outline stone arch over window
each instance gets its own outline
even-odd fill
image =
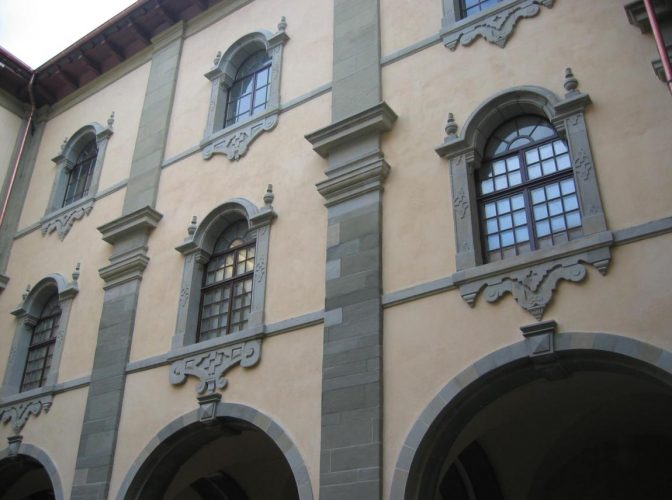
[[[41,469],[42,473],[47,477],[51,487],[51,491],[55,500],[65,500],[62,482],[56,465],[45,451],[35,445],[23,443],[19,440],[7,448],[0,451],[0,490],[3,491],[23,478],[26,473],[34,472],[37,469]],[[32,477],[32,481],[36,480]]]
[[[108,141],[113,132],[112,127],[114,118],[112,114],[105,127],[96,122],[92,123],[81,128],[62,144],[60,153],[52,159],[56,166],[57,170],[54,183],[45,215],[42,220],[42,234],[46,235],[56,231],[61,239],[65,238],[75,221],[80,219],[89,214],[92,209],[98,189],[99,181]]]
[[[169,478],[174,477],[185,460],[198,449],[222,435],[222,430],[226,431],[228,425],[235,430],[231,435],[241,434],[241,430],[251,433],[263,433],[264,437],[271,441],[286,462],[296,487],[296,493],[299,500],[313,500],[313,494],[309,473],[300,452],[290,437],[281,426],[259,410],[240,404],[222,402],[217,404],[208,421],[203,421],[201,410],[195,410],[176,419],[165,427],[146,445],[130,468],[122,482],[116,498],[122,500],[162,498],[161,488],[165,489]]]
[[[506,293],[511,293],[521,306],[540,320],[558,280],[581,281],[586,275],[585,262],[594,265],[602,274],[606,273],[611,257],[609,247],[614,239],[608,230],[600,196],[584,113],[585,108],[590,104],[589,96],[577,90],[578,82],[568,68],[565,80],[566,93],[564,99],[544,88],[533,86],[515,87],[496,94],[485,101],[470,115],[459,135],[457,125],[451,113],[446,127],[447,137],[436,153],[449,160],[453,206],[453,215],[456,243],[456,273],[454,277],[464,299],[473,306],[479,292],[483,290],[487,301],[494,302]],[[579,204],[582,235],[575,239],[495,262],[486,263],[481,235],[488,232],[484,230],[485,218],[480,212],[476,179],[487,158],[486,145],[498,128],[510,121],[523,116],[538,117],[545,123],[551,124],[558,138],[566,147],[571,169]]]
[[[28,356],[34,350],[31,341],[35,336],[35,329],[39,327],[45,319],[44,315],[49,313],[46,308],[53,305],[60,310],[57,325],[50,323],[54,328],[41,333],[49,345],[47,347],[49,359],[43,368],[48,368],[40,379],[37,387],[32,387],[27,391],[32,394],[51,390],[58,380],[58,373],[72,302],[78,291],[77,279],[78,271],[73,274],[73,281],[69,282],[60,274],[51,274],[41,280],[25,294],[21,304],[11,312],[17,319],[17,325],[11,349],[3,383],[3,397],[23,392],[22,382],[26,373]]]
[[[237,160],[246,154],[250,144],[261,133],[273,129],[278,122],[280,103],[280,85],[283,48],[289,38],[285,31],[287,24],[283,18],[278,25],[278,31],[273,34],[265,29],[247,34],[234,43],[223,55],[219,52],[214,61],[214,67],[205,74],[212,85],[209,110],[204,139],[201,144],[204,158],[209,159],[214,154],[224,154],[231,160]]]
[[[189,229],[187,239],[176,248],[185,258],[176,329],[171,348],[176,349],[198,342],[203,323],[209,319],[203,316],[205,303],[212,285],[228,286],[230,277],[233,281],[232,286],[243,283],[248,296],[242,299],[245,303],[245,323],[231,329],[230,324],[218,329],[212,336],[215,343],[221,343],[221,336],[237,338],[258,335],[263,330],[266,276],[271,223],[276,216],[271,204],[274,199],[270,185],[264,198],[265,204],[261,209],[245,198],[235,198],[224,203],[212,211],[198,225],[195,216]],[[231,254],[233,259],[241,258],[242,271],[231,270],[231,276],[225,276],[227,272],[225,259]],[[211,335],[205,335],[203,340],[209,339]]]
[[[499,396],[531,382],[548,383],[547,387],[563,383],[582,373],[601,373],[605,376],[630,377],[646,383],[640,387],[645,391],[659,391],[669,399],[672,394],[671,352],[635,339],[614,334],[585,332],[547,333],[526,335],[526,339],[499,349],[474,362],[449,381],[429,403],[414,422],[403,443],[392,476],[390,500],[412,500],[434,497],[426,495],[429,482],[431,490],[439,482],[446,465],[436,456],[427,456],[435,442],[450,458],[458,460],[459,449],[450,449],[458,442],[460,448],[466,444],[459,434],[465,426],[465,418],[470,421],[478,411]],[[548,470],[561,466],[559,452],[563,451],[563,459],[570,462],[571,454],[562,446],[562,438],[548,442],[553,445],[543,461],[534,463],[547,470],[539,473],[542,479],[548,479]],[[548,350],[539,352],[540,344],[548,345]],[[546,498],[542,495],[524,498]],[[599,426],[608,424],[600,421],[595,424]],[[664,409],[666,399],[660,403]],[[563,420],[555,414],[556,421]],[[537,388],[537,394],[545,393]],[[669,431],[664,438],[669,440]]]

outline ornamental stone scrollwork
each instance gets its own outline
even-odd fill
[[[12,429],[15,435],[20,434],[30,416],[33,415],[37,418],[43,410],[46,414],[52,405],[53,399],[53,395],[47,395],[36,399],[22,402],[0,409],[0,419],[4,424],[11,423]]]
[[[542,319],[545,310],[551,301],[558,285],[561,280],[578,283],[584,280],[587,275],[586,263],[592,265],[603,275],[607,272],[611,259],[610,246],[614,238],[608,231],[575,243],[575,247],[571,255],[562,255],[552,248],[547,251],[537,251],[538,255],[530,254],[519,256],[517,262],[502,261],[485,265],[463,272],[459,272],[454,275],[455,284],[459,287],[461,295],[472,308],[478,295],[482,291],[486,301],[490,303],[496,302],[509,292],[519,305],[538,320]]]
[[[524,271],[502,279],[501,283],[487,286],[484,291],[484,296],[488,302],[495,302],[506,293],[511,293],[518,304],[534,316],[537,320],[541,320],[544,310],[550,301],[559,281],[564,280],[575,282],[583,281],[587,273],[585,266],[581,264],[575,264],[566,267],[561,265],[553,266],[543,266]]]
[[[251,123],[225,134],[215,142],[207,146],[203,150],[203,156],[206,160],[211,158],[215,154],[224,154],[230,161],[236,161],[243,157],[247,152],[251,143],[263,132],[270,131],[277,125],[278,119],[278,113],[267,116],[262,120],[254,119]]]
[[[261,339],[254,339],[184,357],[172,362],[170,369],[170,384],[177,385],[184,383],[189,375],[199,378],[199,383],[196,389],[199,395],[215,394],[218,390],[226,389],[228,382],[224,375],[232,368],[237,365],[247,368],[255,366],[260,361],[261,347]]]
[[[70,209],[54,218],[47,219],[42,223],[41,230],[43,237],[56,231],[61,241],[65,238],[76,221],[80,220],[89,215],[93,208],[94,203],[93,199],[91,199],[83,204]]]
[[[451,50],[455,50],[459,44],[466,46],[474,42],[479,36],[491,43],[504,47],[511,36],[516,25],[520,19],[534,17],[540,12],[542,6],[549,8],[553,6],[554,0],[520,0],[522,1],[503,2],[500,6],[494,7],[483,15],[476,14],[452,23],[449,18],[444,18],[444,25],[442,34],[443,44]]]
[[[574,161],[574,169],[577,176],[586,182],[590,178],[593,168],[592,162],[588,154],[582,149],[577,156]]]

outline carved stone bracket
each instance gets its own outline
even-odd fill
[[[546,256],[540,259],[526,261],[522,259],[507,269],[501,266],[509,263],[503,261],[456,273],[454,279],[460,290],[461,295],[470,306],[474,306],[478,294],[482,291],[487,302],[494,303],[508,293],[512,295],[518,304],[538,320],[542,319],[545,309],[551,301],[554,293],[560,281],[579,282],[586,278],[587,272],[585,264],[593,265],[601,274],[606,274],[611,258],[610,245],[612,241],[611,233],[606,232],[578,243],[574,252],[567,255],[560,255],[553,257]]]
[[[208,160],[215,154],[224,154],[230,161],[236,161],[243,157],[247,152],[251,143],[262,133],[272,130],[278,123],[278,113],[264,116],[257,119],[253,119],[248,123],[224,134],[205,146],[202,153],[204,158]]]
[[[466,46],[474,42],[479,36],[491,43],[504,47],[520,19],[534,17],[540,12],[542,6],[551,8],[555,0],[522,0],[513,2],[505,2],[501,6],[494,8],[485,15],[476,15],[470,16],[447,27],[442,34],[443,44],[451,50],[455,50],[459,44]]]
[[[224,376],[228,370],[239,364],[243,367],[248,368],[255,366],[260,361],[261,347],[261,339],[254,339],[196,354],[187,356],[172,362],[170,370],[170,383],[174,385],[183,384],[188,376],[196,376],[200,381],[197,387],[197,392],[201,395],[215,394],[219,390],[225,389],[228,382]]]
[[[53,395],[46,395],[39,398],[14,404],[10,406],[0,409],[0,419],[5,424],[10,421],[15,435],[19,435],[26,423],[30,415],[38,416],[43,411],[48,412],[53,402]]]
[[[50,217],[42,222],[41,230],[43,237],[56,231],[61,241],[65,238],[76,221],[80,220],[89,215],[93,208],[94,202],[93,198],[85,203],[59,214],[55,217]]]
[[[540,373],[544,377],[550,380],[554,380],[566,377],[568,373],[560,362],[559,357],[555,351],[555,335],[557,332],[557,323],[552,320],[524,326],[520,328],[525,338],[525,344],[529,356],[535,367]]]

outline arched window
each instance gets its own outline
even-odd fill
[[[280,83],[283,48],[289,38],[285,31],[287,24],[283,17],[275,34],[265,30],[248,33],[232,44],[224,53],[218,52],[214,60],[214,65],[205,75],[212,84],[208,117],[203,140],[201,146],[205,158],[209,159],[214,154],[224,154],[232,161],[241,159],[246,153],[250,145],[261,133],[272,130],[278,122],[280,113]]]
[[[68,205],[88,195],[96,161],[98,150],[95,138],[92,138],[89,142],[85,144],[78,156],[76,162],[68,174],[67,184],[63,201],[62,206]]]
[[[483,163],[477,174],[478,201],[484,260],[489,262],[499,260],[574,239],[582,234],[580,208],[567,144],[548,121],[537,116],[525,115],[508,121],[495,130],[486,144]]]
[[[228,94],[225,128],[246,118],[265,110],[268,102],[271,74],[272,60],[264,49],[253,54],[244,61],[239,68],[234,81]]]
[[[58,293],[54,293],[43,308],[39,318],[32,330],[31,337],[21,384],[21,392],[43,386],[47,379],[51,365],[61,314],[61,310]]]
[[[276,216],[271,204],[273,197],[270,184],[260,208],[244,198],[233,198],[211,211],[198,225],[195,216],[189,229],[187,238],[176,249],[185,257],[176,328],[172,343],[173,350],[201,342],[218,339],[214,344],[220,345],[242,337],[258,335],[263,330],[265,294],[271,224]]]
[[[40,390],[49,392],[57,381],[60,362],[70,313],[73,301],[78,292],[77,280],[79,273],[78,267],[73,274],[73,279],[70,283],[61,275],[57,273],[45,277],[24,294],[22,302],[11,312],[17,319],[16,331],[13,338],[4,378],[0,391],[1,396],[8,396],[22,392]]]
[[[559,280],[578,282],[588,275],[584,264],[591,264],[605,275],[611,260],[612,234],[608,230],[597,181],[597,169],[593,161],[584,110],[590,102],[589,96],[577,90],[578,82],[568,67],[564,79],[565,94],[563,99],[545,88],[533,86],[515,87],[493,95],[472,112],[461,131],[451,114],[445,129],[447,134],[443,144],[436,149],[439,155],[449,160],[456,250],[456,272],[453,279],[463,298],[473,307],[480,293],[489,302],[496,302],[505,294],[512,294],[517,302],[540,321]]]
[[[255,261],[255,243],[254,232],[249,231],[247,221],[241,220],[232,224],[220,235],[215,244],[213,253],[203,274],[198,341],[206,340],[243,330],[248,322],[252,306],[252,292]]]

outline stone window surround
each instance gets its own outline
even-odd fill
[[[112,125],[114,121],[113,112],[105,127],[96,122],[91,123],[82,127],[68,140],[64,141],[61,147],[61,152],[51,160],[56,164],[57,170],[48,205],[45,214],[40,221],[43,237],[56,231],[62,241],[66,237],[74,223],[90,213],[94,205],[108,141],[113,133]],[[88,194],[82,198],[65,206],[61,206],[68,182],[69,172],[75,165],[79,152],[94,137],[96,141],[98,151],[91,178]]]
[[[522,18],[534,17],[541,11],[541,5],[551,9],[555,0],[505,0],[477,14],[462,18],[460,0],[442,0],[443,6],[443,15],[440,35],[445,46],[454,51],[459,44],[467,46],[474,42],[479,36],[503,48],[512,34],[516,24]]]
[[[3,401],[16,399],[7,397],[18,395],[22,400],[47,394],[52,394],[58,379],[58,372],[72,303],[79,290],[77,280],[79,274],[77,270],[73,275],[73,281],[69,282],[60,274],[56,273],[49,275],[38,282],[30,291],[25,294],[21,303],[11,312],[17,319],[17,325],[10,352],[2,388]],[[53,293],[58,293],[61,313],[50,369],[46,382],[43,386],[27,391],[19,392],[29,346],[32,330],[38,319],[43,306]]]
[[[519,304],[539,320],[551,299],[558,280],[581,281],[586,275],[585,263],[591,264],[605,275],[611,258],[610,247],[613,243],[613,235],[608,231],[600,195],[584,117],[584,108],[591,103],[588,95],[576,90],[578,83],[569,69],[565,79],[566,96],[561,98],[545,88],[533,86],[519,86],[499,92],[485,101],[469,116],[459,136],[451,114],[446,130],[448,134],[443,144],[435,150],[440,156],[449,160],[453,206],[453,215],[456,243],[456,272],[453,279],[464,299],[473,307],[478,294],[483,290],[487,302],[494,302],[507,292],[512,294]],[[474,175],[481,162],[481,155],[486,142],[497,126],[509,119],[523,114],[534,114],[550,121],[569,147],[582,216],[583,237],[545,249],[490,263],[483,262],[479,227],[480,223]]]
[[[246,154],[250,144],[263,132],[272,130],[277,124],[280,112],[280,89],[283,48],[289,38],[285,31],[287,25],[284,16],[278,26],[278,31],[274,34],[266,30],[255,31],[238,39],[223,55],[219,52],[214,61],[214,66],[204,75],[212,84],[208,115],[204,137],[200,144],[203,156],[207,160],[215,154],[224,154],[232,161],[236,161]],[[271,80],[267,105],[265,111],[247,118],[228,127],[224,126],[228,92],[235,79],[238,68],[251,54],[260,50],[265,50],[271,58]]]
[[[179,355],[207,350],[242,341],[259,337],[263,334],[266,274],[270,236],[270,226],[276,215],[271,205],[272,193],[269,186],[263,207],[259,208],[246,198],[233,198],[211,211],[197,227],[195,217],[188,230],[189,234],[183,243],[175,248],[185,257],[175,334],[172,340],[172,354]],[[256,231],[254,281],[251,310],[247,326],[243,330],[201,342],[196,342],[203,275],[216,241],[228,225],[242,219],[246,220],[251,231]]]

